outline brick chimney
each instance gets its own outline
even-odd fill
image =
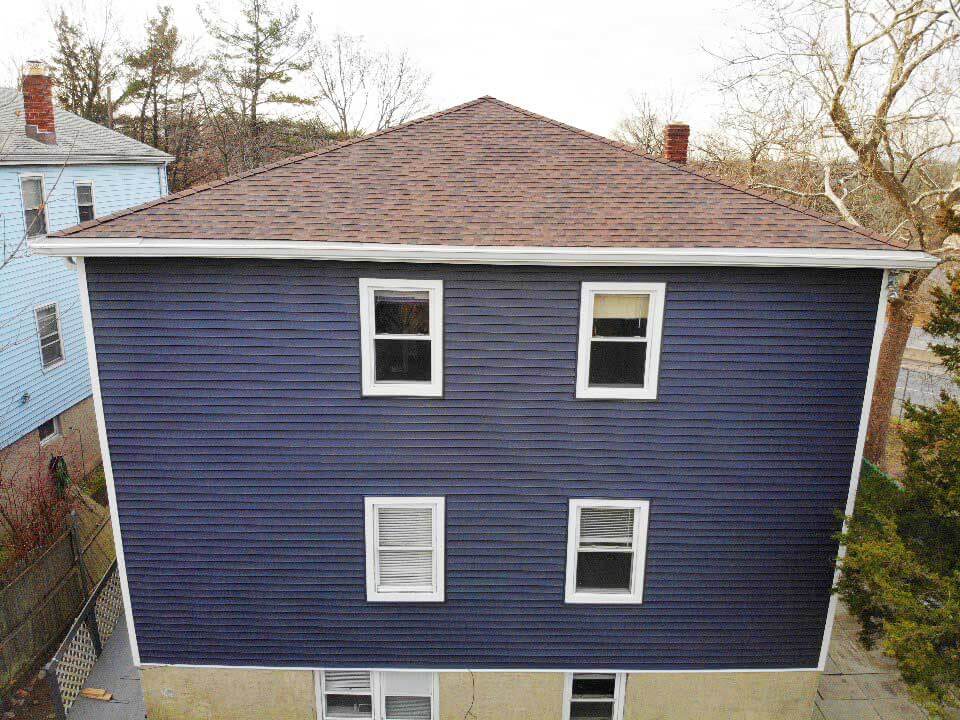
[[[670,123],[664,127],[664,156],[668,161],[685,164],[688,158],[688,143],[690,132],[690,126],[684,123]]]
[[[22,86],[24,101],[24,115],[27,135],[46,144],[56,144],[56,132],[52,93],[52,80],[45,65],[40,61],[32,60],[27,61],[22,79]]]

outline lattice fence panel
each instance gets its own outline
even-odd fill
[[[120,616],[123,611],[123,603],[118,574],[114,573],[108,582],[104,584],[95,604],[95,612],[97,625],[102,644],[106,642],[113,632]]]
[[[64,710],[69,710],[76,698],[79,694],[97,659],[97,655],[93,641],[85,624],[80,626],[56,665],[56,674]]]

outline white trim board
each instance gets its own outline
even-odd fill
[[[469,246],[266,240],[163,239],[67,236],[38,238],[30,242],[31,251],[39,255],[106,257],[204,257],[294,259],[390,262],[523,265],[588,266],[742,266],[906,269],[933,268],[939,261],[935,257],[919,251],[846,249],[660,248]]]
[[[882,276],[873,337],[863,401],[847,499],[844,513],[846,517],[852,515],[855,504],[872,401],[881,343],[885,332],[888,294],[888,277],[889,273],[885,271]],[[818,666],[819,670],[823,671],[826,665],[839,598],[836,593],[831,592]],[[840,562],[845,555],[846,547],[841,545],[838,550],[832,586],[836,585],[840,575]],[[843,530],[847,530],[847,523],[844,519]]]
[[[111,523],[115,546],[118,572],[133,663],[137,667],[141,666],[131,602],[118,510],[116,492],[105,423],[105,418],[99,378],[92,319],[88,291],[84,260],[81,256],[78,260],[78,280],[84,333],[85,337],[98,435],[107,490]]]
[[[820,672],[818,667],[796,668],[668,669],[556,668],[526,668],[520,667],[486,668],[481,669],[465,667],[440,668],[431,666],[402,668],[390,667],[362,667],[354,666],[321,668],[317,666],[292,665],[288,666],[162,663],[142,662],[137,663],[137,667],[160,668],[250,670],[289,670],[293,671],[342,670],[381,672],[425,672],[448,673],[455,672],[492,673],[593,673],[612,674],[616,673],[635,674],[757,673],[810,672]]]

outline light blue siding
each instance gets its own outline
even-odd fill
[[[31,256],[23,242],[13,259],[0,270],[0,449],[90,395],[91,391],[82,325],[76,268],[61,259]],[[20,181],[22,175],[42,175],[48,199],[47,220],[50,231],[78,224],[75,190],[77,181],[93,182],[96,216],[103,216],[150,200],[166,193],[165,170],[159,165],[73,165],[68,166],[17,166],[0,167],[0,238],[3,242],[2,257],[7,258],[23,240],[24,228]],[[42,370],[34,308],[53,302],[58,303],[65,358],[65,363],[46,371]]]

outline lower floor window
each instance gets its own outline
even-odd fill
[[[623,720],[625,674],[583,673],[567,674],[565,689],[564,720]]]
[[[378,672],[347,670],[328,670],[317,673],[318,691],[318,704],[322,710],[323,720],[434,720],[438,717],[437,708],[437,679],[435,673],[423,672]]]
[[[56,416],[43,423],[38,427],[38,432],[40,443],[44,444],[60,436],[61,430],[60,420],[59,416]]]

